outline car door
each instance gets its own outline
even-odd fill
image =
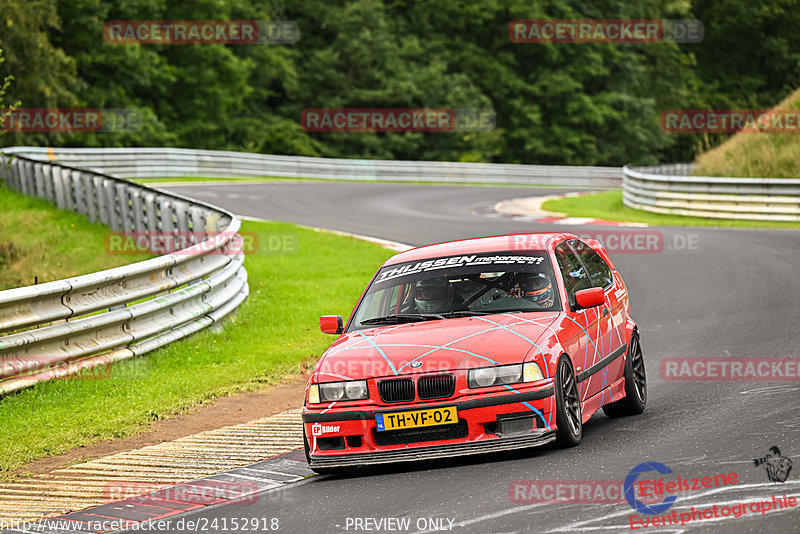
[[[565,342],[565,348],[572,359],[576,374],[579,380],[578,384],[581,402],[600,390],[599,384],[603,384],[595,378],[579,379],[582,373],[602,360],[605,355],[603,343],[599,343],[601,336],[602,313],[596,313],[591,310],[584,310],[578,309],[575,296],[578,291],[593,287],[587,269],[566,240],[554,248],[557,263],[563,279],[569,308],[566,312],[567,320],[573,323],[576,327],[573,331],[577,332],[575,336]]]
[[[624,306],[617,296],[616,280],[610,268],[598,253],[581,240],[573,239],[568,242],[586,268],[593,287],[601,287],[604,291],[605,305],[585,311],[589,314],[594,314],[598,321],[597,329],[598,337],[597,341],[603,354],[609,358],[613,355],[619,355],[622,350],[624,335]],[[624,366],[624,358],[616,357],[601,370],[594,374],[595,378],[589,386],[589,396],[594,395],[617,380],[622,374]]]

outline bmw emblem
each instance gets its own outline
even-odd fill
[[[410,367],[415,369],[421,367],[422,363],[421,361],[417,360],[410,362]]]

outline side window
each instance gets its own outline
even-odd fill
[[[576,306],[575,292],[592,287],[591,283],[587,274],[577,257],[564,242],[559,245],[555,248],[555,253],[558,265],[563,277],[568,300],[572,308]]]
[[[613,277],[610,269],[606,263],[600,255],[585,243],[579,240],[571,240],[570,243],[578,254],[585,265],[588,271],[594,287],[601,287],[605,289],[609,287],[613,284]]]

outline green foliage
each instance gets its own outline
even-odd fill
[[[720,145],[700,155],[695,161],[694,174],[700,176],[753,177],[800,178],[800,138],[795,131],[789,130],[782,133],[761,133],[749,131],[739,132]],[[772,109],[800,111],[800,88]]]
[[[699,148],[720,143],[724,137],[663,133],[658,122],[663,109],[711,107],[766,107],[779,100],[800,84],[800,11],[795,0],[770,0],[754,3],[743,0],[688,0],[676,2],[603,0],[590,3],[574,0],[454,0],[448,1],[382,0],[203,0],[188,3],[163,0],[6,0],[0,7],[0,41],[9,59],[0,71],[18,76],[9,93],[28,107],[63,106],[136,109],[142,111],[142,127],[136,131],[95,134],[60,134],[12,133],[4,137],[2,144],[89,146],[178,146],[314,156],[605,165],[691,159]],[[705,39],[699,44],[516,44],[508,38],[508,23],[514,19],[700,19],[705,25]],[[182,20],[296,20],[301,37],[295,45],[169,45],[109,44],[102,39],[105,20]],[[493,131],[437,133],[307,133],[299,123],[304,108],[472,108],[492,110],[498,117]]]
[[[12,103],[4,103],[6,93],[14,78],[13,75],[6,75],[0,83],[0,125],[2,125],[5,118],[20,105],[19,101]],[[0,49],[0,66],[5,61],[2,49]],[[3,131],[0,127],[0,136],[3,135]]]

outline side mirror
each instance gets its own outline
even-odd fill
[[[328,315],[320,317],[320,328],[323,333],[330,334],[341,334],[344,328],[343,324],[343,320],[341,316],[337,315]]]
[[[593,288],[578,291],[575,295],[577,304],[581,308],[591,308],[597,306],[603,305],[605,302],[604,292],[603,288],[597,287]]]

